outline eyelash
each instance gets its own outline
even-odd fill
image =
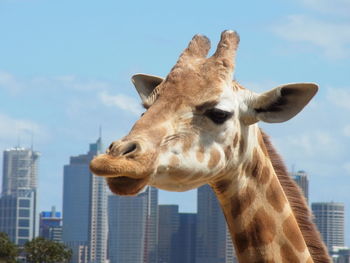
[[[233,113],[225,111],[215,108],[211,109],[210,109],[205,112],[204,115],[205,116],[212,120],[215,124],[222,124],[231,117]]]

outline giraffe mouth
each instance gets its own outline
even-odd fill
[[[123,176],[119,177],[112,177],[106,178],[107,183],[110,189],[114,194],[121,195],[136,195],[142,191],[147,185],[148,180],[146,179],[134,179],[129,177]]]
[[[135,195],[139,193],[147,184],[149,180],[149,176],[150,172],[147,166],[141,162],[134,160],[118,157],[112,156],[108,154],[102,154],[95,157],[90,163],[90,169],[93,174],[98,176],[102,176],[106,178],[106,181],[111,191],[116,194],[121,195]]]

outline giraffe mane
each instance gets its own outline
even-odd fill
[[[288,174],[287,170],[283,161],[271,143],[269,137],[260,129],[262,135],[263,141],[266,147],[273,166],[279,180],[290,204],[293,212],[311,255],[315,263],[319,263],[332,262],[327,252],[327,249],[322,241],[320,233],[312,222],[312,215],[303,194],[302,194],[301,190],[294,181]]]

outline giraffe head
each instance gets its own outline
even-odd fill
[[[210,182],[227,171],[236,169],[250,150],[250,141],[254,141],[252,135],[258,121],[274,123],[286,121],[301,111],[317,91],[317,85],[305,83],[283,85],[262,94],[257,94],[242,87],[232,79],[235,66],[234,60],[239,40],[238,34],[232,31],[224,31],[214,54],[207,58],[211,43],[205,36],[195,35],[188,46],[180,56],[177,62],[165,79],[148,75],[138,74],[131,78],[141,98],[146,111],[135,124],[128,135],[121,139],[112,143],[106,153],[95,157],[89,166],[94,174],[106,177],[110,189],[115,193],[125,195],[135,195],[147,185],[171,191],[186,191]]]

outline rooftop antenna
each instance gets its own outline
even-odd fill
[[[99,125],[99,138],[102,139],[102,125]]]
[[[31,132],[31,148],[32,152],[34,148],[34,135],[32,130]]]
[[[21,139],[19,134],[18,133],[17,140],[17,148],[20,148],[21,143]]]

